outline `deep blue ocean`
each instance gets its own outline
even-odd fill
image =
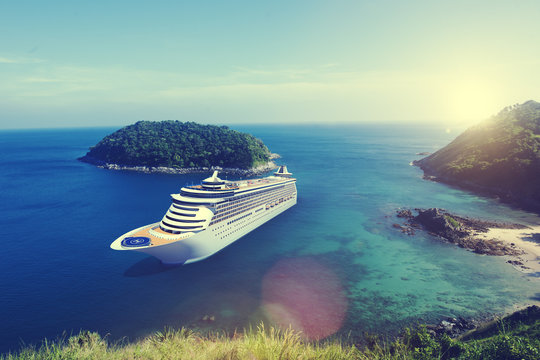
[[[420,232],[412,238],[392,228],[397,208],[440,207],[459,214],[521,223],[540,224],[538,216],[511,208],[499,202],[422,179],[422,170],[409,165],[418,152],[435,150],[447,144],[457,134],[448,134],[441,128],[366,125],[354,127],[272,126],[232,126],[261,138],[297,178],[298,204],[207,260],[186,266],[168,268],[142,253],[111,251],[109,243],[128,230],[160,220],[170,204],[169,194],[178,192],[181,186],[199,182],[210,174],[170,175],[104,170],[75,160],[115,128],[0,131],[0,225],[2,230],[0,260],[0,352],[15,351],[23,344],[39,344],[43,338],[52,339],[84,329],[96,331],[114,341],[125,337],[132,340],[168,326],[231,331],[265,323],[282,323],[288,318],[282,310],[277,321],[262,304],[280,296],[302,306],[317,297],[317,302],[306,316],[316,314],[309,326],[325,327],[327,323],[317,324],[318,309],[332,310],[336,336],[355,337],[366,331],[393,334],[406,325],[433,321],[448,316],[474,316],[502,312],[518,305],[540,300],[539,279],[517,272],[501,258],[478,255],[435,240]],[[291,289],[289,281],[299,275],[304,284]],[[337,306],[332,299],[343,298]]]

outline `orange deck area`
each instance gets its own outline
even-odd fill
[[[151,245],[149,246],[154,246],[168,244],[172,242],[179,240],[177,239],[165,239],[157,237],[149,233],[149,230],[153,228],[151,227],[157,226],[157,228],[153,231],[163,234],[168,235],[172,235],[168,233],[163,231],[157,225],[153,225],[148,227],[147,227],[136,232],[130,235],[132,237],[146,237],[151,239]]]

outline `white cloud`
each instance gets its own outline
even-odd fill
[[[34,77],[30,77],[21,80],[22,82],[31,83],[48,83],[63,82],[63,80],[59,79],[50,78]]]
[[[9,64],[32,64],[44,62],[44,60],[36,58],[32,58],[12,57],[6,57],[0,56],[0,63]]]
[[[312,68],[289,67],[285,68],[265,68],[235,67],[228,73],[217,76],[117,67],[56,66],[45,61],[18,73],[4,70],[0,84],[0,97],[12,107],[50,110],[57,109],[72,109],[72,111],[124,113],[131,118],[135,112],[141,113],[140,118],[180,118],[183,113],[200,120],[203,113],[211,119],[255,119],[263,121],[288,121],[292,118],[297,122],[415,121],[443,121],[450,125],[471,115],[476,119],[487,117],[508,104],[535,98],[535,93],[520,97],[524,90],[509,97],[504,86],[496,86],[504,81],[494,70],[475,71],[474,84],[470,73],[432,70],[374,71],[344,71],[339,64],[326,64]]]

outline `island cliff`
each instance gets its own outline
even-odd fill
[[[191,172],[204,171],[210,168],[226,169],[230,172],[236,172],[248,174],[266,171],[275,167],[271,159],[275,157],[261,141],[251,135],[232,130],[225,126],[203,125],[192,122],[184,122],[168,120],[156,122],[150,121],[140,121],[132,125],[124,127],[105,137],[88,151],[88,153],[79,160],[110,169],[133,170],[149,172],[153,171],[186,173]]]
[[[426,157],[412,163],[423,169],[426,178],[478,192],[485,195],[497,196],[503,201],[512,203],[526,209],[540,212],[540,152],[540,103],[531,100],[522,104],[507,107],[494,116],[467,130],[445,147]]]

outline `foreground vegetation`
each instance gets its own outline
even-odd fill
[[[111,343],[96,333],[84,332],[59,342],[46,342],[39,348],[26,348],[18,354],[4,356],[2,359],[167,359],[469,359],[502,359],[511,360],[516,359],[535,360],[540,358],[540,313],[537,308],[524,315],[508,318],[467,335],[461,340],[454,340],[445,335],[435,337],[425,326],[415,330],[406,330],[401,338],[392,342],[379,341],[376,337],[370,337],[367,345],[360,348],[353,345],[345,345],[337,341],[316,343],[303,341],[300,334],[291,330],[279,331],[273,328],[267,329],[262,325],[243,334],[202,336],[190,330],[164,330],[136,343]]]
[[[232,130],[225,126],[203,125],[192,122],[169,121],[156,122],[150,121],[141,121],[123,128],[105,137],[84,156],[80,160],[95,163],[99,162],[129,166],[165,167],[178,168],[210,167],[215,166],[230,168],[248,169],[269,162],[270,152],[263,142],[249,134]]]
[[[431,155],[414,163],[422,168],[428,176],[435,176],[438,180],[474,190],[480,190],[520,204],[525,207],[540,211],[540,184],[537,180],[540,176],[540,103],[533,101],[528,101],[523,104],[511,106],[504,109],[498,114],[475,126],[468,129],[448,145]]]

